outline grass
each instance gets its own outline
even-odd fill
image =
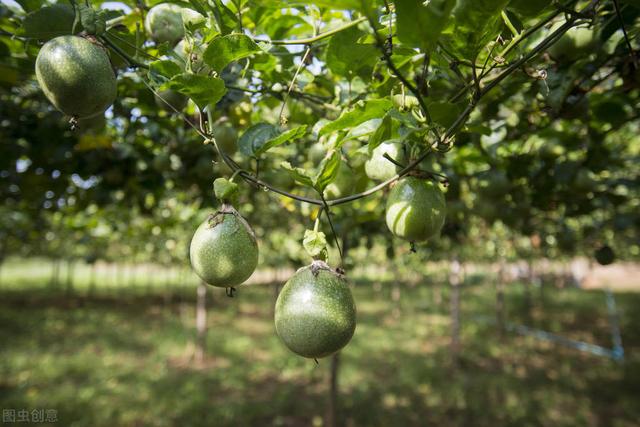
[[[58,426],[322,426],[327,401],[329,360],[321,360],[319,365],[288,352],[275,335],[272,319],[275,294],[274,286],[258,285],[240,289],[237,299],[226,298],[222,289],[209,292],[206,359],[201,365],[193,362],[195,331],[195,287],[178,282],[179,276],[147,286],[97,286],[90,296],[86,287],[47,286],[46,276],[30,279],[6,268],[0,288],[0,407],[19,409],[49,408],[58,410]],[[358,308],[358,326],[351,344],[340,354],[339,419],[343,426],[459,426],[637,426],[640,419],[640,358],[638,354],[640,343],[640,293],[617,293],[626,358],[623,364],[524,336],[500,333],[489,323],[475,321],[477,316],[495,316],[494,288],[482,278],[461,289],[461,350],[458,362],[453,364],[450,348],[449,288],[438,284],[401,286],[397,302],[391,297],[393,284],[355,280],[354,292]],[[532,292],[532,308],[527,312],[522,284],[512,284],[506,290],[507,320],[561,333],[565,336],[605,346],[612,346],[603,292],[548,288]]]

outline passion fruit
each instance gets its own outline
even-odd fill
[[[443,227],[446,215],[446,204],[444,195],[437,184],[431,181],[410,176],[401,179],[391,190],[388,197],[386,207],[386,223],[389,229],[394,235],[410,242],[424,241],[437,235]]]
[[[233,287],[241,284],[249,278],[257,266],[258,258],[258,247],[255,234],[249,225],[231,205],[223,205],[219,211],[210,215],[197,229],[192,239],[190,247],[190,261],[195,272],[204,282],[217,287]]]
[[[165,3],[152,7],[149,11],[145,19],[145,29],[156,43],[167,43],[174,45],[184,37],[184,30],[182,16],[182,7],[172,4]]]
[[[101,46],[81,37],[68,35],[54,38],[46,43],[41,49],[36,59],[35,71],[37,80],[45,95],[54,106],[66,115],[79,119],[87,118],[103,113],[114,102],[117,92],[117,86],[116,77],[105,49]]]
[[[348,344],[354,333],[356,325],[356,307],[347,282],[344,276],[330,269],[324,262],[316,261],[311,265],[300,269],[286,282],[277,299],[275,310],[275,325],[278,336],[291,351],[306,358],[320,358],[328,356],[338,351]]]
[[[372,151],[370,158],[365,163],[365,171],[367,176],[372,180],[385,181],[393,177],[400,171],[401,168],[383,156],[386,154],[398,162],[402,163],[403,159],[402,145],[399,141],[391,140],[382,143]]]

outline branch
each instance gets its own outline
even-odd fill
[[[106,33],[99,37],[101,41],[102,41],[112,49],[129,64],[130,67],[136,68],[140,68],[149,69],[149,66],[146,64],[138,61],[132,57],[109,39]]]
[[[390,52],[386,49],[384,41],[380,37],[376,29],[374,19],[367,17],[372,28],[378,47],[381,51],[384,59],[388,67],[394,74],[412,93],[417,99],[430,127],[431,131],[434,135],[438,144],[442,144],[442,139],[438,131],[434,125],[429,110],[423,97],[419,90],[403,75],[393,62]]]
[[[366,21],[366,18],[362,17],[334,29],[309,38],[288,40],[274,40],[258,39],[254,39],[254,42],[258,42],[269,43],[273,45],[302,45],[311,44],[318,41],[331,36],[337,33],[357,25],[362,22]]]
[[[618,0],[613,0],[613,2],[618,20],[619,20],[623,33],[625,41],[627,45],[631,59],[635,69],[638,70],[640,69],[638,65],[637,59],[634,53],[634,51],[627,33],[619,5]]]

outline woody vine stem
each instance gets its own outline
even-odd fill
[[[455,135],[481,99],[501,82],[527,62],[546,49],[571,28],[577,25],[578,19],[593,15],[599,0],[593,0],[579,12],[568,14],[566,22],[540,42],[529,52],[516,61],[507,66],[496,76],[485,77],[494,66],[489,68],[475,81],[463,88],[463,93],[471,88],[475,88],[466,107],[447,130],[443,134],[439,133],[434,125],[429,126],[431,120],[428,120],[428,130],[433,133],[436,141],[430,144],[411,162],[393,177],[365,191],[348,196],[331,200],[318,199],[294,194],[275,187],[242,168],[216,143],[211,127],[200,129],[180,114],[203,138],[212,142],[222,160],[233,172],[241,177],[247,182],[261,188],[269,190],[294,200],[319,206],[324,208],[344,204],[367,197],[383,189],[415,169],[432,152],[445,152],[451,149]],[[388,50],[375,27],[375,21],[370,18],[361,18],[336,29],[307,40],[277,41],[281,44],[309,44],[368,20],[384,60],[389,68],[417,99],[425,118],[431,118],[424,98],[418,89],[395,66]],[[148,65],[133,58],[126,52],[121,49],[106,36],[100,36],[101,40],[110,47],[132,67],[148,69]],[[560,14],[568,12],[566,6],[561,6],[542,21],[547,23]],[[523,32],[517,39],[518,44],[541,28],[545,24],[536,26],[532,31]],[[207,108],[209,125],[213,124],[211,110]],[[142,78],[144,82],[155,92],[155,90]]]

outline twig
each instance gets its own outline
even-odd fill
[[[633,65],[636,70],[640,69],[638,65],[638,61],[635,55],[634,51],[627,33],[623,19],[619,6],[618,0],[612,0],[615,8],[616,14],[620,23],[621,28],[623,32],[624,38],[627,45],[632,62]]]

